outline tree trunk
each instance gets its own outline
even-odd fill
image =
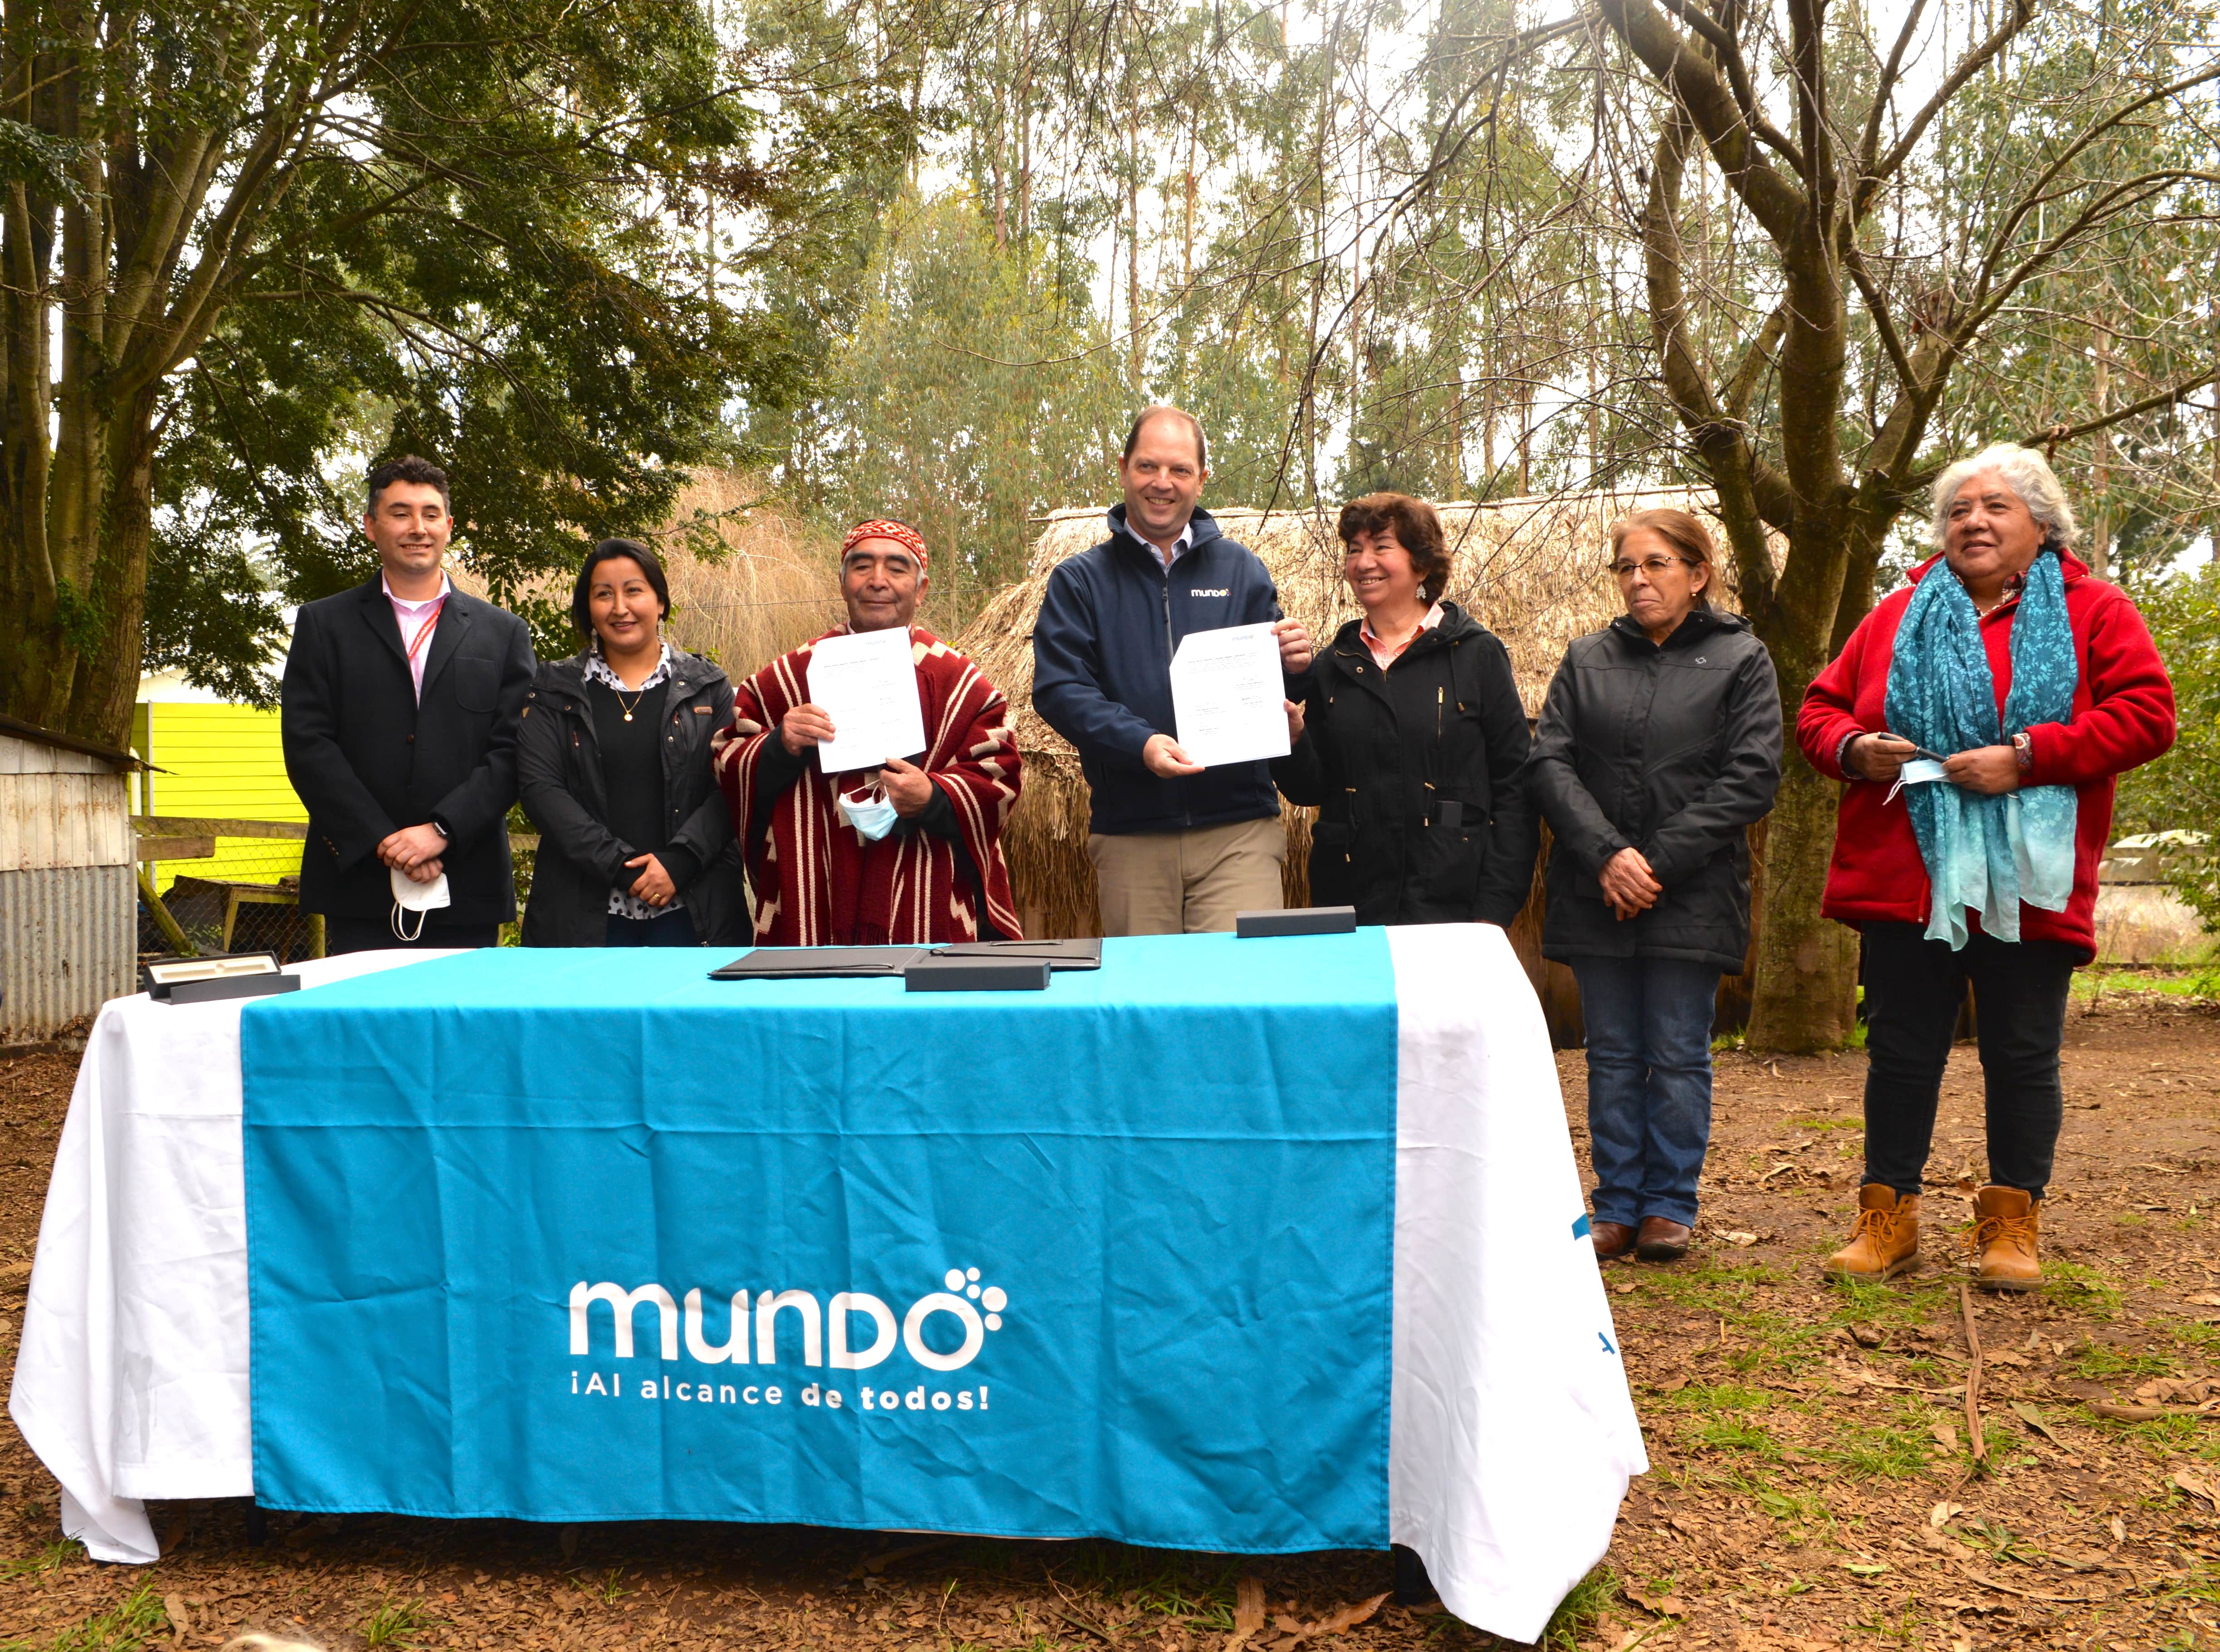
[[[1805,1054],[1844,1044],[1855,1019],[1857,937],[1851,929],[1819,914],[1833,845],[1840,785],[1813,770],[1798,749],[1793,732],[1795,713],[1808,682],[1805,674],[1783,669],[1780,684],[1787,729],[1782,782],[1766,826],[1763,918],[1755,940],[1756,960],[1747,1042],[1750,1048]]]

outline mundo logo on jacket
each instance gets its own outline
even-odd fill
[[[686,1356],[699,1364],[775,1368],[783,1363],[835,1371],[870,1371],[901,1351],[916,1366],[942,1375],[964,1368],[978,1357],[989,1334],[1001,1330],[1009,1299],[1001,1287],[981,1284],[981,1269],[948,1269],[939,1289],[919,1296],[900,1314],[879,1295],[852,1290],[832,1293],[821,1304],[817,1294],[796,1288],[734,1291],[726,1309],[724,1338],[714,1339],[702,1288],[689,1289],[682,1302],[664,1285],[653,1281],[628,1289],[616,1282],[578,1280],[568,1298],[569,1347],[573,1358],[593,1359],[596,1303],[610,1309],[608,1352],[618,1361],[642,1357],[635,1316],[643,1306],[655,1309],[655,1350],[664,1362],[679,1362],[682,1336]],[[663,1375],[633,1379],[636,1397],[703,1404],[782,1405],[787,1391],[776,1382],[715,1382]],[[929,1389],[920,1383],[906,1392],[862,1385],[856,1396],[863,1410],[988,1410],[988,1388]],[[581,1368],[571,1373],[571,1393],[582,1398],[627,1396],[625,1374]],[[840,1410],[849,1403],[840,1387],[813,1381],[795,1396],[804,1406]]]

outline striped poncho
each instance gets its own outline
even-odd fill
[[[939,943],[1021,936],[1000,838],[1020,789],[1021,773],[1007,699],[970,658],[918,627],[910,630],[928,749],[919,763],[951,805],[970,868],[947,838],[902,828],[875,842],[844,822],[834,801],[844,786],[853,794],[863,775],[825,776],[811,751],[801,776],[778,797],[766,831],[751,832],[766,747],[789,711],[808,701],[808,669],[814,642],[780,657],[738,687],[733,724],[713,742],[713,764],[744,848],[757,941],[766,945],[860,945]]]

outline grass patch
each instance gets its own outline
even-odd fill
[[[166,1616],[151,1580],[143,1582],[124,1600],[106,1611],[93,1615],[75,1627],[63,1629],[41,1649],[29,1641],[14,1640],[0,1644],[0,1652],[141,1652],[153,1636],[167,1626]]]
[[[2082,1264],[2045,1257],[2042,1290],[2055,1306],[2105,1319],[2113,1317],[2122,1306],[2124,1295],[2120,1287],[2096,1270]]]
[[[613,1605],[624,1595],[632,1592],[620,1583],[624,1569],[620,1567],[608,1568],[598,1579],[574,1577],[572,1580],[575,1586],[592,1596],[604,1605]]]
[[[1577,1583],[1556,1609],[1537,1644],[1537,1652],[1575,1652],[1601,1615],[1618,1601],[1621,1593],[1618,1578],[1606,1566],[1598,1565]]]
[[[1774,1403],[1774,1396],[1768,1390],[1730,1383],[1711,1385],[1693,1384],[1672,1398],[1679,1408],[1706,1412],[1726,1412],[1767,1409]]]
[[[1817,1459],[1832,1463],[1857,1477],[1900,1479],[1924,1474],[1927,1468],[1930,1418],[1924,1405],[1901,1402],[1888,1420],[1877,1424],[1853,1424],[1845,1419],[1836,1428],[1834,1443],[1811,1454]]]
[[[2206,1356],[2220,1354],[2220,1325],[2202,1324],[2192,1320],[2158,1320],[2150,1321],[2153,1331],[2173,1338],[2177,1344]]]
[[[2173,1358],[2155,1352],[2128,1350],[2110,1343],[2085,1340],[2070,1351],[2063,1368],[2076,1376],[2090,1381],[2105,1381],[2125,1378],[2168,1375],[2175,1368]]]
[[[1949,1310],[1951,1288],[1946,1281],[1907,1285],[1904,1282],[1880,1283],[1828,1275],[1839,1300],[1825,1323],[1830,1326],[1915,1327]]]
[[[1793,1127],[1807,1130],[1827,1131],[1863,1131],[1865,1125],[1862,1118],[1812,1118],[1793,1119],[1788,1122]]]
[[[2211,998],[2220,994],[2220,974],[2210,967],[2169,969],[2145,968],[2106,969],[2100,966],[2076,971],[2072,979],[2072,992],[2076,998],[2097,998],[2111,992],[2145,991],[2190,998]]]
[[[1780,1444],[1766,1429],[1737,1414],[1728,1413],[1707,1417],[1689,1431],[1690,1443],[1701,1449],[1753,1455],[1768,1461],[1778,1461],[1780,1455]]]
[[[81,1544],[72,1539],[59,1539],[49,1543],[37,1554],[12,1560],[0,1565],[0,1578],[42,1575],[59,1568],[62,1565],[84,1557]]]
[[[407,1649],[415,1645],[415,1636],[425,1628],[427,1621],[423,1601],[399,1602],[387,1599],[359,1626],[365,1647]]]

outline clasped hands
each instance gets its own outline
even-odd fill
[[[902,759],[890,759],[870,776],[882,789],[898,816],[907,819],[919,815],[931,802],[936,787],[926,770]],[[790,756],[799,757],[834,737],[834,726],[827,711],[814,702],[806,702],[792,709],[777,726],[782,745]]]
[[[402,871],[414,882],[429,884],[442,876],[442,860],[447,840],[439,828],[428,822],[396,830],[380,841],[375,851],[379,861],[391,868]]]
[[[1943,779],[1965,789],[1984,795],[2005,795],[2020,789],[2021,776],[2017,753],[2010,745],[1994,745],[1961,751],[1942,761]],[[1843,764],[1849,773],[1875,782],[1893,783],[1905,764],[1918,756],[1915,744],[1893,733],[1861,733],[1843,750]]]
[[[1605,899],[1619,921],[1628,920],[1655,906],[1664,889],[1644,856],[1631,845],[1618,851],[1606,862],[1597,876]]]

